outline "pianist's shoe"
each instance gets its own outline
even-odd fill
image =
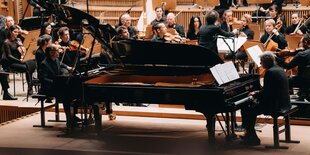
[[[240,138],[243,142],[244,145],[249,146],[256,146],[260,145],[261,141],[260,140],[257,136],[252,136],[247,135],[243,136],[240,136]]]
[[[12,95],[7,91],[4,91],[3,96],[3,100],[17,100],[17,98]]]

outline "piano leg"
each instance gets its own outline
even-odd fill
[[[208,139],[209,144],[215,144],[215,114],[204,113],[205,118],[206,116],[207,122],[208,138]]]
[[[97,130],[98,134],[100,134],[102,130],[102,115],[100,111],[100,107],[98,106],[101,104],[94,104],[93,106],[95,121],[95,126]]]

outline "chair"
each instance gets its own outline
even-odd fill
[[[300,141],[291,140],[291,136],[290,121],[290,114],[294,113],[294,112],[298,111],[298,107],[296,105],[292,105],[292,106],[289,110],[283,111],[278,112],[274,114],[270,114],[270,115],[273,119],[273,136],[274,144],[271,146],[266,146],[266,148],[279,149],[288,149],[288,147],[286,146],[280,146],[280,142],[291,143],[300,143]],[[285,117],[284,118],[284,124],[279,125],[278,120],[278,118],[281,116]],[[279,140],[279,134],[283,133],[284,131],[285,133],[285,140]],[[280,130],[279,129],[279,128],[284,125],[285,126],[284,129]]]

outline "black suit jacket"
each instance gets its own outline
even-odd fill
[[[62,74],[60,66],[60,61],[57,59],[54,61],[48,58],[45,58],[41,64],[41,66],[39,72],[39,79],[41,83],[41,87],[39,93],[42,94],[52,96],[54,95],[53,84],[55,77]]]
[[[264,78],[264,85],[262,89],[258,94],[259,107],[260,106],[262,106],[262,110],[263,108],[266,114],[271,113],[278,111],[287,110],[291,108],[290,98],[289,93],[289,88],[288,79],[286,74],[282,68],[278,66],[274,66],[266,70]]]
[[[199,45],[207,48],[213,52],[217,54],[218,54],[217,41],[216,35],[220,35],[228,37],[233,37],[234,35],[235,34],[231,32],[227,32],[223,30],[218,26],[214,25],[205,25],[201,26],[199,31],[198,38],[198,43]]]

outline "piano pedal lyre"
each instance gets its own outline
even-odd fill
[[[113,113],[108,115],[110,121],[111,120],[115,120],[116,118],[116,114]]]

